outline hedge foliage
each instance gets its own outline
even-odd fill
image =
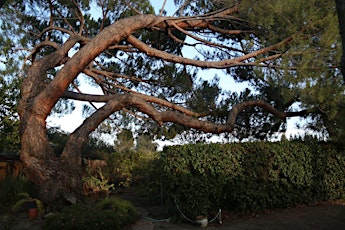
[[[345,199],[345,154],[339,151],[334,147],[325,143],[307,143],[283,141],[272,143],[266,142],[222,144],[201,144],[166,147],[162,153],[162,157],[164,176],[164,186],[168,208],[174,216],[181,216],[181,211],[187,216],[193,218],[198,215],[209,214],[217,211],[219,207],[229,210],[252,211],[271,208],[282,208],[299,204],[335,199]]]

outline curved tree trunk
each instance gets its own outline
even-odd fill
[[[24,172],[28,179],[39,186],[39,195],[41,200],[46,203],[52,202],[64,195],[76,191],[80,191],[81,185],[81,169],[78,164],[74,166],[63,164],[60,159],[56,157],[52,148],[49,143],[46,126],[46,118],[50,112],[44,110],[47,101],[38,101],[36,96],[40,95],[47,85],[45,83],[47,71],[52,68],[62,60],[61,55],[58,51],[32,64],[28,71],[27,75],[23,82],[21,92],[22,97],[20,103],[18,111],[21,118],[21,128],[20,132],[21,142],[21,157],[24,167]],[[66,43],[66,50],[76,42]],[[45,99],[49,100],[50,96]]]
[[[112,105],[106,111],[100,110],[93,116],[87,119],[75,132],[71,134],[62,154],[61,157],[56,157],[52,148],[49,144],[46,125],[46,119],[57,102],[63,95],[67,88],[92,60],[111,45],[115,44],[128,36],[134,31],[138,29],[143,28],[160,18],[152,15],[140,15],[121,20],[106,28],[88,43],[83,48],[67,61],[52,81],[47,82],[47,72],[55,67],[60,65],[66,57],[70,49],[78,42],[79,36],[72,37],[59,47],[51,54],[33,63],[29,68],[27,75],[22,84],[20,105],[18,109],[21,121],[21,159],[23,163],[26,176],[39,187],[40,194],[40,199],[47,204],[55,201],[68,194],[80,194],[82,186],[81,148],[87,139],[88,135],[107,117],[117,108]]]

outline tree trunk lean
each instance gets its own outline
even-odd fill
[[[62,157],[56,157],[47,137],[46,119],[57,102],[63,95],[68,87],[74,80],[96,57],[110,46],[124,39],[137,30],[152,24],[157,20],[160,22],[160,18],[152,15],[140,15],[120,20],[106,28],[89,42],[64,64],[52,81],[47,81],[47,72],[57,66],[60,66],[61,61],[66,57],[69,51],[78,41],[78,37],[72,37],[65,42],[62,46],[52,53],[35,62],[29,67],[27,75],[23,82],[21,89],[21,98],[18,110],[21,121],[21,159],[24,165],[27,177],[39,187],[40,195],[40,199],[47,204],[55,201],[68,194],[81,194],[82,185],[81,149],[89,134],[107,117],[114,111],[114,105],[106,106],[106,113],[102,112],[96,112],[94,117],[88,118],[69,138],[61,156]],[[118,104],[115,99],[114,104]]]
[[[46,132],[45,122],[36,117],[33,112],[27,120],[29,123],[29,127],[26,127],[21,134],[21,144],[25,147],[21,149],[21,157],[24,167],[24,172],[28,179],[36,184],[39,189],[39,197],[45,204],[50,204],[61,198],[67,194],[75,194],[81,192],[81,165],[63,164],[60,158],[56,157],[53,150],[49,144]]]
[[[50,97],[45,97],[45,100],[38,100],[38,95],[41,95],[46,86],[46,77],[47,71],[56,65],[61,59],[56,55],[52,55],[42,59],[32,64],[29,69],[27,75],[22,84],[21,91],[21,98],[18,110],[21,120],[20,127],[21,149],[20,155],[24,168],[24,173],[30,181],[37,185],[39,189],[39,198],[46,204],[52,203],[67,194],[72,193],[81,192],[81,169],[80,165],[74,164],[66,164],[62,163],[60,158],[56,157],[52,148],[49,143],[47,134],[46,119],[51,111],[46,109],[46,102]],[[48,60],[54,60],[51,62]]]

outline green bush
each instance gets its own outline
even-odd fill
[[[90,196],[95,198],[102,197],[108,197],[111,192],[114,188],[114,184],[109,183],[109,181],[103,174],[101,169],[98,169],[97,172],[98,175],[92,175],[92,173],[88,171],[88,175],[82,178],[83,182],[83,191],[85,195]],[[86,170],[89,171],[91,170]]]
[[[50,216],[46,219],[45,224],[45,229],[50,230],[58,230],[62,229],[67,230],[71,229],[78,230],[91,230],[96,229],[113,230],[122,229],[126,226],[134,222],[138,217],[137,213],[131,204],[127,201],[123,200],[113,197],[109,197],[100,202],[96,204],[92,203],[86,204],[78,204],[66,207],[59,213]]]
[[[107,169],[106,171],[109,176],[111,184],[112,183],[114,183],[116,188],[129,188],[135,179],[134,171],[137,166],[141,164],[142,157],[139,152],[131,151],[125,151],[123,152],[116,152],[109,155],[106,160],[107,162]]]
[[[159,154],[156,152],[148,152],[130,151],[125,152],[115,153],[108,156],[107,160],[107,166],[105,170],[105,175],[109,175],[109,181],[115,184],[115,189],[128,188],[130,187],[133,188],[139,192],[141,196],[153,201],[157,200],[160,192],[160,179],[162,171],[161,168],[161,164]]]
[[[275,143],[264,142],[228,144],[224,145],[216,144],[202,144],[167,147],[162,153],[162,157],[167,205],[174,216],[181,216],[181,211],[186,215],[192,218],[198,215],[211,213],[221,208],[233,210],[249,211],[272,208],[281,208],[315,201],[345,198],[345,155],[330,144],[293,142],[284,141]]]
[[[225,187],[231,180],[242,175],[240,164],[240,152],[243,152],[243,148],[240,146],[232,151],[219,145],[214,145],[198,144],[196,145],[188,145],[166,148],[162,155],[164,172],[164,185],[167,196],[166,197],[168,208],[175,216],[179,215],[181,209],[185,215],[192,217],[209,213],[213,210],[217,210],[221,205],[222,201],[226,198],[228,194],[224,193]]]
[[[141,158],[140,164],[137,164],[133,169],[132,174],[134,179],[131,185],[135,192],[140,195],[141,198],[148,202],[152,204],[157,204],[161,202],[161,191],[162,169],[161,164],[162,166],[161,159],[159,153],[155,152],[149,153],[142,153]]]
[[[18,198],[17,198],[19,194],[26,193],[32,196],[36,196],[37,190],[36,186],[29,182],[28,179],[23,176],[18,176],[20,177],[8,177],[7,176],[5,180],[0,181],[0,203],[10,206],[14,205],[17,202]]]

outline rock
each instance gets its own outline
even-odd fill
[[[65,194],[64,197],[67,201],[74,205],[75,204],[76,204],[77,199],[75,195],[73,194]]]

